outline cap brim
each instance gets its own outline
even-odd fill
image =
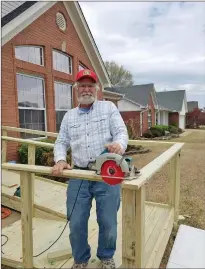
[[[81,80],[83,78],[88,78],[92,79],[95,83],[97,82],[94,78],[88,75],[84,75],[80,77],[77,81]]]

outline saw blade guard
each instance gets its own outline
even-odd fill
[[[113,153],[107,153],[100,155],[96,160],[96,166],[97,174],[101,175],[103,180],[110,185],[114,185],[119,184],[124,180],[125,175],[129,173],[129,166],[123,156]]]
[[[122,172],[127,173],[129,173],[129,167],[125,159],[121,155],[113,153],[107,153],[100,155],[96,160],[96,166],[97,174],[100,174],[101,172],[101,168],[104,162],[109,160],[112,161],[116,162],[116,164],[120,166]]]

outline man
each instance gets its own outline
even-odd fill
[[[81,169],[87,169],[88,163],[93,161],[105,150],[105,144],[109,152],[123,154],[127,148],[128,136],[127,130],[123,120],[117,108],[112,102],[106,101],[97,101],[98,80],[96,75],[93,71],[87,70],[83,70],[77,73],[76,83],[74,86],[79,104],[79,106],[68,111],[65,115],[62,121],[60,131],[54,147],[55,165],[53,168],[53,175],[61,175],[64,169],[71,169],[71,165],[66,163],[66,156],[67,150],[71,147],[72,156],[74,168]],[[88,242],[88,221],[93,197],[96,201],[96,208],[97,220],[99,227],[99,238],[98,243],[97,256],[102,262],[102,268],[115,268],[113,257],[116,249],[117,229],[117,214],[120,204],[120,185],[111,186],[103,182],[95,182],[87,180],[74,179],[70,179],[67,194],[67,218],[72,213],[70,221],[70,239],[74,261],[73,268],[86,268],[86,267],[91,256],[90,249]],[[77,201],[73,209],[73,207],[77,196]]]

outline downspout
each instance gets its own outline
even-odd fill
[[[149,108],[142,110],[140,113],[140,134],[142,137],[142,128],[143,130],[142,126],[143,128],[142,119],[142,114],[150,109]]]

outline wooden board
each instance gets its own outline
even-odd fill
[[[66,222],[62,221],[44,219],[33,217],[34,255],[38,254],[50,246],[55,241],[62,231]],[[165,246],[162,250],[158,247],[160,234],[159,231],[165,231],[164,226],[167,221],[166,219],[165,222],[158,218],[160,216],[164,216],[163,219],[165,219],[165,215],[169,217],[171,213],[173,218],[173,212],[166,208],[151,206],[145,206],[145,236],[146,238],[146,233],[153,225],[153,219],[158,219],[155,223],[154,227],[152,233],[146,241],[146,247],[152,246],[155,251],[150,253],[153,258],[152,262],[156,261],[158,256],[156,256],[157,250],[160,249],[159,256],[164,254]],[[8,236],[9,240],[6,245],[3,246],[2,250],[5,254],[2,254],[2,264],[4,264],[13,267],[22,266],[21,224],[20,220],[3,229],[1,233]],[[35,268],[71,268],[73,261],[73,257],[67,260],[57,261],[55,263],[49,264],[47,260],[47,254],[50,252],[65,249],[70,247],[69,234],[69,226],[67,226],[61,238],[47,251],[38,257],[34,258],[34,264]],[[96,221],[96,216],[94,211],[91,215],[89,222],[89,232],[88,230],[89,243],[91,247],[91,254],[92,256],[89,263],[88,268],[99,268],[101,264],[96,255],[98,240],[98,225]],[[118,235],[117,248],[114,259],[116,263],[116,267],[119,268],[122,263],[122,209],[120,208],[118,215]],[[163,242],[164,237],[160,238],[160,242]],[[150,261],[147,255],[146,260]],[[148,253],[145,247],[145,253]],[[168,234],[169,237],[170,230]]]
[[[45,212],[45,218],[49,215],[53,216],[54,219],[66,219],[66,193],[68,184],[64,183],[57,182],[52,180],[36,176],[34,184],[34,211],[36,217],[43,217]],[[20,187],[20,173],[12,171],[2,170],[2,205],[6,206],[16,210],[20,212],[20,198],[13,195],[17,187],[17,186],[10,188],[9,189],[8,185],[16,184]],[[95,211],[95,201],[93,202],[91,213]]]

